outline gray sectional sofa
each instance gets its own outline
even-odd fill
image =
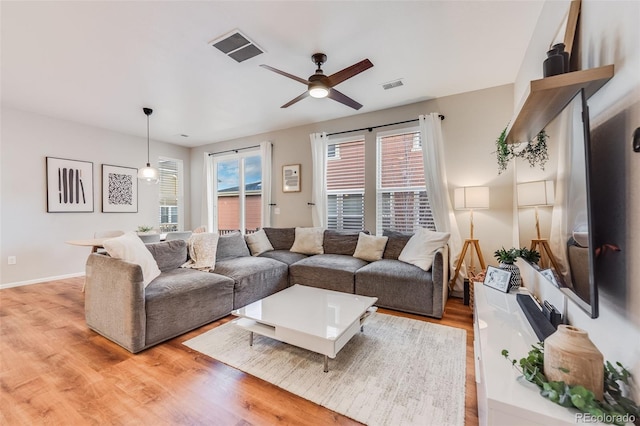
[[[295,228],[265,228],[265,232],[274,249],[252,257],[242,235],[234,234],[219,237],[215,267],[209,272],[179,267],[188,259],[187,244],[182,239],[146,245],[162,273],[145,288],[140,266],[101,254],[91,254],[87,260],[85,292],[85,314],[87,326],[133,353],[135,353],[225,316],[233,310],[277,292],[295,283],[339,291],[378,297],[377,306],[434,317],[441,319],[447,297],[448,263],[446,246],[436,253],[431,270],[426,271],[396,259],[410,236],[391,232],[384,232],[389,238],[382,260],[369,262],[353,257],[359,234],[325,230],[323,245],[324,253],[310,256],[290,251],[295,239]]]

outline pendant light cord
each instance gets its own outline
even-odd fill
[[[147,157],[148,161],[147,162],[147,166],[150,167],[150,141],[149,136],[150,132],[149,119],[149,115],[147,115]]]

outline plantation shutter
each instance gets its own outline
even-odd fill
[[[160,218],[159,222],[163,231],[177,230],[178,226],[178,163],[174,160],[159,160],[159,173],[160,179],[159,183],[160,195]]]
[[[327,189],[327,228],[337,230],[364,230],[364,203],[365,169],[364,137],[360,137],[356,140],[352,139],[345,141],[330,141],[327,150],[327,171],[326,175]]]
[[[411,232],[420,227],[426,227],[435,231],[435,225],[425,184],[424,169],[422,154],[422,146],[419,130],[395,134],[380,134],[377,139],[377,217],[376,231],[380,236],[384,229],[406,232]]]

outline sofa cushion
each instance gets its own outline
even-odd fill
[[[371,263],[357,270],[355,278],[355,293],[360,295],[378,297],[377,306],[425,315],[433,316],[437,309],[441,312],[442,306],[434,307],[434,289],[431,272],[427,272],[416,266],[398,260],[384,259]],[[442,298],[440,288],[440,306]]]
[[[291,284],[299,284],[349,293],[354,293],[354,272],[369,263],[351,256],[331,254],[323,254],[309,257],[301,260],[289,266]]]
[[[131,231],[124,234],[118,237],[105,240],[103,244],[106,251],[111,257],[139,265],[141,268],[143,276],[143,282],[145,287],[149,285],[152,280],[159,276],[161,272],[153,256],[142,241],[135,232]]]
[[[295,238],[295,228],[273,228],[265,227],[264,230],[271,244],[275,250],[290,250],[294,242]]]
[[[315,254],[323,254],[324,251],[323,246],[323,241],[324,229],[320,227],[295,227],[295,239],[293,245],[289,250],[293,252],[312,255]]]
[[[263,298],[284,289],[288,286],[288,267],[286,264],[276,260],[264,257],[241,257],[220,261],[216,263],[215,273],[224,275],[234,280],[234,297],[233,308],[236,309]]]
[[[446,245],[451,234],[447,232],[440,232],[432,231],[426,228],[419,228],[403,248],[398,260],[412,264],[419,267],[427,272],[431,268],[436,251]]]
[[[288,250],[273,250],[260,254],[260,257],[264,257],[274,259],[284,263],[290,265],[298,261],[308,257],[308,255],[292,252]]]
[[[249,256],[251,255],[243,236],[237,231],[229,234],[221,235],[218,240],[216,258],[216,262],[222,260],[230,259],[240,257]]]
[[[159,243],[147,244],[146,246],[156,261],[157,265],[161,272],[162,272],[177,268],[187,261],[187,243],[183,240],[172,240]]]
[[[250,234],[245,235],[245,240],[251,252],[252,256],[257,256],[265,252],[273,250],[273,247],[270,242],[265,232],[262,229]]]
[[[323,243],[324,254],[338,254],[351,256],[354,254],[358,241],[360,231],[346,231],[324,230]]]
[[[376,261],[381,259],[388,239],[386,236],[377,237],[379,236],[368,235],[364,233],[360,233],[355,251],[352,256],[370,262]]]
[[[385,229],[383,232],[383,236],[387,236],[389,238],[385,247],[385,250],[383,254],[383,259],[390,259],[397,260],[402,250],[413,235],[413,233],[407,233],[389,230]]]
[[[233,295],[234,283],[233,279],[217,274],[189,269],[178,268],[163,273],[152,282],[145,290],[146,323],[145,340],[145,345],[149,346],[184,333],[227,315],[233,309]]]

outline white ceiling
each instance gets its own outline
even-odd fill
[[[472,1],[401,1],[225,2],[210,1],[134,2],[120,1],[34,2],[1,2],[1,91],[3,105],[146,138],[146,120],[141,107],[152,107],[151,138],[186,146],[196,146],[289,127],[362,113],[514,82],[544,1]],[[340,84],[337,89],[364,105],[359,112],[329,99],[307,98],[284,110],[279,107],[303,92],[306,86],[259,67],[263,63],[306,79],[316,70],[309,57],[317,51],[329,55],[323,68],[327,76],[365,58],[372,60],[374,67]],[[235,29],[239,29],[266,52],[239,64],[207,43]],[[382,84],[402,77],[404,86],[383,91]]]

